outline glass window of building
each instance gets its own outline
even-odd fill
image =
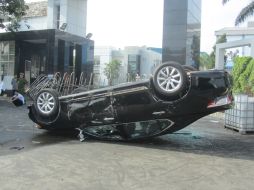
[[[1,80],[2,80],[4,76],[14,76],[14,71],[15,53],[15,42],[13,41],[3,41],[1,42],[0,43],[0,72]]]

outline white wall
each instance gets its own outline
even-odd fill
[[[124,80],[127,81],[128,75],[127,76],[128,72],[128,61],[129,55],[140,55],[140,52],[141,48],[137,46],[129,46],[125,47],[123,51],[122,50],[124,57],[123,55],[123,59],[122,63],[123,67],[121,73],[122,71],[122,77],[123,75],[122,79],[126,79]]]
[[[48,28],[47,17],[45,16],[43,17],[34,17],[22,19],[20,23],[19,24],[21,25],[19,29],[19,31],[23,31],[36,30],[43,30]],[[0,33],[4,33],[7,31],[4,29],[0,29]],[[6,25],[8,25],[8,22],[3,23]]]
[[[124,55],[124,60],[123,65],[125,66],[124,73],[125,71],[125,75],[127,75],[128,67],[128,55],[132,54],[135,55],[140,55],[141,58],[140,63],[140,75],[144,75],[148,77],[152,74],[154,66],[161,63],[162,59],[162,54],[149,49],[146,47],[141,47],[132,46],[128,47],[125,47],[124,51],[123,49]]]
[[[48,0],[47,15],[48,16],[42,17],[32,17],[24,19],[20,22],[21,26],[20,31],[34,30],[51,29],[57,29],[57,5],[60,5],[60,22],[59,26],[60,26],[64,23],[67,23],[67,26],[65,30],[66,32],[83,37],[87,36],[86,35],[87,12],[87,0]],[[0,33],[7,32],[3,29],[0,29]],[[29,29],[27,25],[31,27]]]
[[[154,67],[162,62],[162,54],[148,49],[144,49],[143,51],[142,49],[141,57],[140,74],[140,75],[144,75],[148,77],[152,74],[153,74]]]
[[[44,17],[38,17],[26,18],[26,19],[21,21],[20,23],[21,27],[20,27],[19,31],[36,30],[42,30],[47,28],[47,18],[46,16]]]
[[[98,56],[100,60],[100,62],[99,71],[97,71],[99,74],[99,81],[98,81],[101,86],[105,86],[108,85],[108,80],[104,73],[104,70],[106,66],[106,64],[112,61],[112,51],[116,49],[115,48],[107,46],[103,46],[99,47],[95,47],[94,52],[94,56],[96,57]]]
[[[162,54],[146,48],[147,47],[143,47],[131,46],[127,47],[126,46],[124,50],[117,50],[116,48],[106,46],[102,46],[98,47],[95,47],[94,55],[99,57],[100,59],[100,63],[99,72],[98,71],[98,67],[94,67],[96,68],[96,73],[100,74],[100,84],[103,85],[103,81],[106,86],[108,83],[107,77],[104,74],[105,64],[115,59],[119,60],[121,63],[121,65],[119,73],[120,74],[118,79],[114,80],[113,83],[123,83],[127,82],[128,62],[128,55],[138,55],[141,57],[140,68],[140,75],[145,75],[147,79],[152,73],[154,66],[161,63],[162,59]]]
[[[243,33],[240,32],[239,33],[238,31],[239,35],[228,35],[227,33],[227,29],[225,32],[227,34],[226,38],[227,38],[227,42],[231,42],[240,40],[249,39],[254,39],[254,34],[248,33],[249,34],[244,34],[244,32],[249,31],[247,27],[246,31],[243,31]],[[251,54],[251,50],[249,46],[242,46],[244,47],[232,48],[226,50],[227,53],[231,51],[234,52],[237,50],[239,51],[239,56],[250,56]],[[217,35],[217,39],[218,39],[220,35]]]
[[[226,51],[227,53],[231,51],[235,52],[237,49],[239,52],[239,56],[249,56],[251,55],[251,51],[250,47],[246,46],[241,47],[228,49]],[[253,39],[254,37],[254,35],[240,35],[238,36],[227,36],[227,42],[231,42],[239,40],[248,39]]]
[[[56,25],[55,26],[55,22],[56,22],[54,18],[55,18],[55,15],[54,14],[56,11],[54,4],[54,0],[48,0],[47,15],[47,28],[50,29],[54,29]]]
[[[67,29],[66,31],[70,33],[75,34],[79,36],[85,37],[86,35],[86,31],[87,13],[87,0],[68,0],[67,6],[68,6],[67,18],[66,23],[68,24]],[[61,15],[62,18],[62,16],[64,17],[66,15]]]
[[[57,22],[56,18],[57,12],[56,6],[60,4],[60,27],[63,23],[67,23],[67,27],[66,27],[65,31],[70,33],[73,34],[84,37],[86,36],[86,32],[87,12],[87,0],[63,0],[59,1],[55,0],[48,0],[48,29],[52,29],[56,28],[56,24]]]

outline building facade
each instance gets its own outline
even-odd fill
[[[97,86],[107,86],[108,84],[108,80],[105,74],[104,75],[104,70],[106,66],[107,63],[111,62],[114,58],[113,52],[117,49],[116,48],[108,46],[98,46],[100,47],[95,47],[94,52],[94,60],[93,77],[94,85]]]
[[[236,41],[245,40],[253,40],[254,38],[254,22],[248,22],[248,23],[247,27],[231,27],[223,28],[219,30],[215,31],[216,38],[219,39],[221,36],[226,35],[226,38],[228,43]],[[245,45],[245,46],[236,47],[228,49],[227,52],[227,53],[234,52],[238,52],[238,55],[241,56],[250,56],[251,54],[251,49],[249,45]]]
[[[216,55],[215,68],[218,69],[223,69],[225,68],[231,71],[233,66],[233,58],[236,56],[254,56],[254,22],[250,21],[249,23],[248,21],[247,27],[229,27],[221,29],[215,32],[217,39],[224,35],[226,36],[227,42],[223,43],[216,44]],[[224,58],[226,54],[226,61]]]
[[[28,82],[32,82],[39,74],[53,74],[57,72],[63,73],[68,72],[74,72],[77,78],[83,72],[88,81],[93,69],[94,42],[86,37],[86,24],[87,0],[47,0],[49,1],[36,2],[28,4],[29,10],[20,23],[21,26],[19,31],[14,33],[6,31],[2,28],[0,35],[0,80],[4,80],[4,78],[11,78],[15,75],[19,75],[19,73],[25,73],[25,77]],[[11,87],[9,79],[4,83],[7,83],[7,89]]]
[[[199,68],[200,43],[201,21],[201,0],[164,0],[163,32],[162,53],[162,62],[171,61],[175,61],[181,64],[186,65],[190,65]]]
[[[119,73],[119,77],[113,81],[113,84],[125,83],[126,82],[133,81],[137,80],[137,75],[139,79],[140,78],[149,78],[153,71],[155,66],[162,63],[162,52],[161,48],[142,47],[132,46],[125,47],[124,49],[116,49],[118,48],[103,46],[105,47],[95,47],[95,52],[94,50],[95,55],[94,72],[94,84],[98,86],[108,86],[108,80],[104,73],[105,68],[107,63],[111,62],[113,60],[117,60],[121,62]]]

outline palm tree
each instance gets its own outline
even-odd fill
[[[235,25],[238,25],[246,20],[246,18],[253,15],[254,13],[254,1],[251,1],[248,5],[243,8],[238,15],[235,20]],[[230,1],[231,0],[222,0],[222,3],[223,5]]]

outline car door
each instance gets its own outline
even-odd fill
[[[112,96],[112,104],[115,112],[117,116],[117,122],[120,123],[125,123],[138,121],[147,120],[152,117],[151,116],[152,110],[153,105],[154,105],[148,90],[142,90],[132,91],[130,88],[129,90],[119,91],[117,90],[113,91]]]
[[[114,122],[115,120],[115,115],[113,107],[111,101],[111,92],[110,90],[106,90],[108,91],[101,92],[97,94],[93,94],[91,97],[89,105],[90,111],[91,109],[92,117],[91,124],[99,125],[104,124],[110,124]]]

